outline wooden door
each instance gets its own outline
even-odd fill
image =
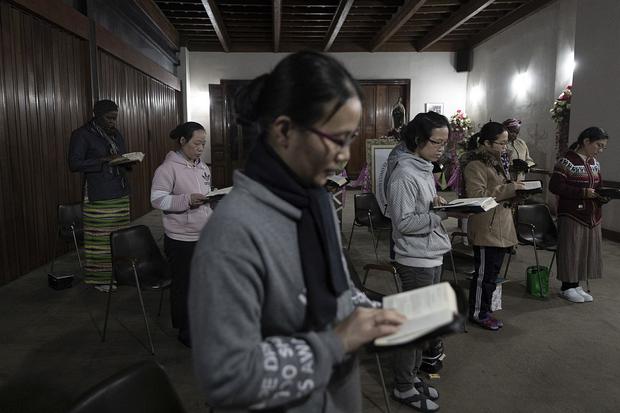
[[[404,106],[408,109],[409,105],[409,97],[410,81],[406,79],[402,80],[396,80],[360,80],[364,96],[362,117],[360,125],[360,137],[351,147],[351,158],[346,168],[347,172],[350,177],[357,177],[366,162],[366,140],[378,138],[386,135],[393,128],[391,116],[392,110],[397,103],[400,97]],[[407,121],[411,118],[407,112]]]

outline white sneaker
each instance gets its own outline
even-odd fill
[[[583,289],[580,285],[579,287],[576,287],[575,289],[579,295],[580,295],[584,298],[584,302],[591,302],[593,301],[593,297],[584,290]]]
[[[584,297],[580,294],[578,293],[576,288],[571,288],[561,292],[560,295],[563,298],[569,301],[576,303],[581,303],[585,302],[585,301]]]

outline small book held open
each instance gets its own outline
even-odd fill
[[[143,152],[129,152],[131,153],[126,153],[121,155],[117,158],[109,162],[109,164],[113,166],[127,163],[136,162],[140,162],[144,159],[145,155]]]
[[[542,192],[542,182],[539,180],[530,180],[528,181],[522,181],[522,183],[525,187],[524,189],[520,190],[517,191],[520,192]]]
[[[448,212],[477,213],[485,212],[494,208],[498,205],[494,198],[490,197],[484,197],[480,198],[462,198],[454,200],[445,205],[432,208],[435,210],[442,210]]]
[[[231,186],[229,187],[227,187],[211,191],[205,195],[208,198],[216,197],[221,196],[227,195],[232,189],[233,187]]]
[[[326,178],[327,180],[327,185],[332,185],[337,187],[340,188],[348,184],[349,180],[349,179],[343,176],[337,175],[331,175]]]
[[[393,309],[404,315],[408,319],[401,326],[399,331],[391,335],[375,339],[374,342],[375,346],[392,346],[411,342],[436,330],[446,326],[453,322],[458,313],[457,299],[454,290],[447,281],[441,283],[383,297],[383,309]]]

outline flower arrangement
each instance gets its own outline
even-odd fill
[[[438,180],[438,184],[442,190],[449,187],[458,192],[461,185],[460,178],[460,173],[459,158],[464,151],[467,140],[473,129],[473,124],[471,120],[463,110],[459,109],[449,119],[451,131],[447,147],[445,152],[440,162],[447,166]]]
[[[560,123],[569,118],[570,114],[571,101],[572,95],[572,86],[568,85],[562,92],[554,102],[553,106],[550,110],[551,116],[556,123]]]
[[[556,124],[556,144],[557,156],[563,155],[566,151],[568,147],[568,140],[572,92],[572,86],[569,84],[555,100],[553,106],[550,110],[551,116]]]
[[[456,132],[460,132],[459,134],[461,139],[467,137],[472,128],[472,123],[470,118],[462,110],[458,109],[455,114],[450,117],[450,124],[452,131]]]

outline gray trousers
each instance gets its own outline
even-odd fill
[[[404,392],[412,388],[414,383],[414,378],[418,375],[418,371],[422,362],[422,349],[401,349],[394,351],[393,357],[393,367],[395,387],[398,391]],[[403,265],[398,263],[394,263],[404,291],[439,283],[441,279],[442,266],[429,268],[413,267]]]

